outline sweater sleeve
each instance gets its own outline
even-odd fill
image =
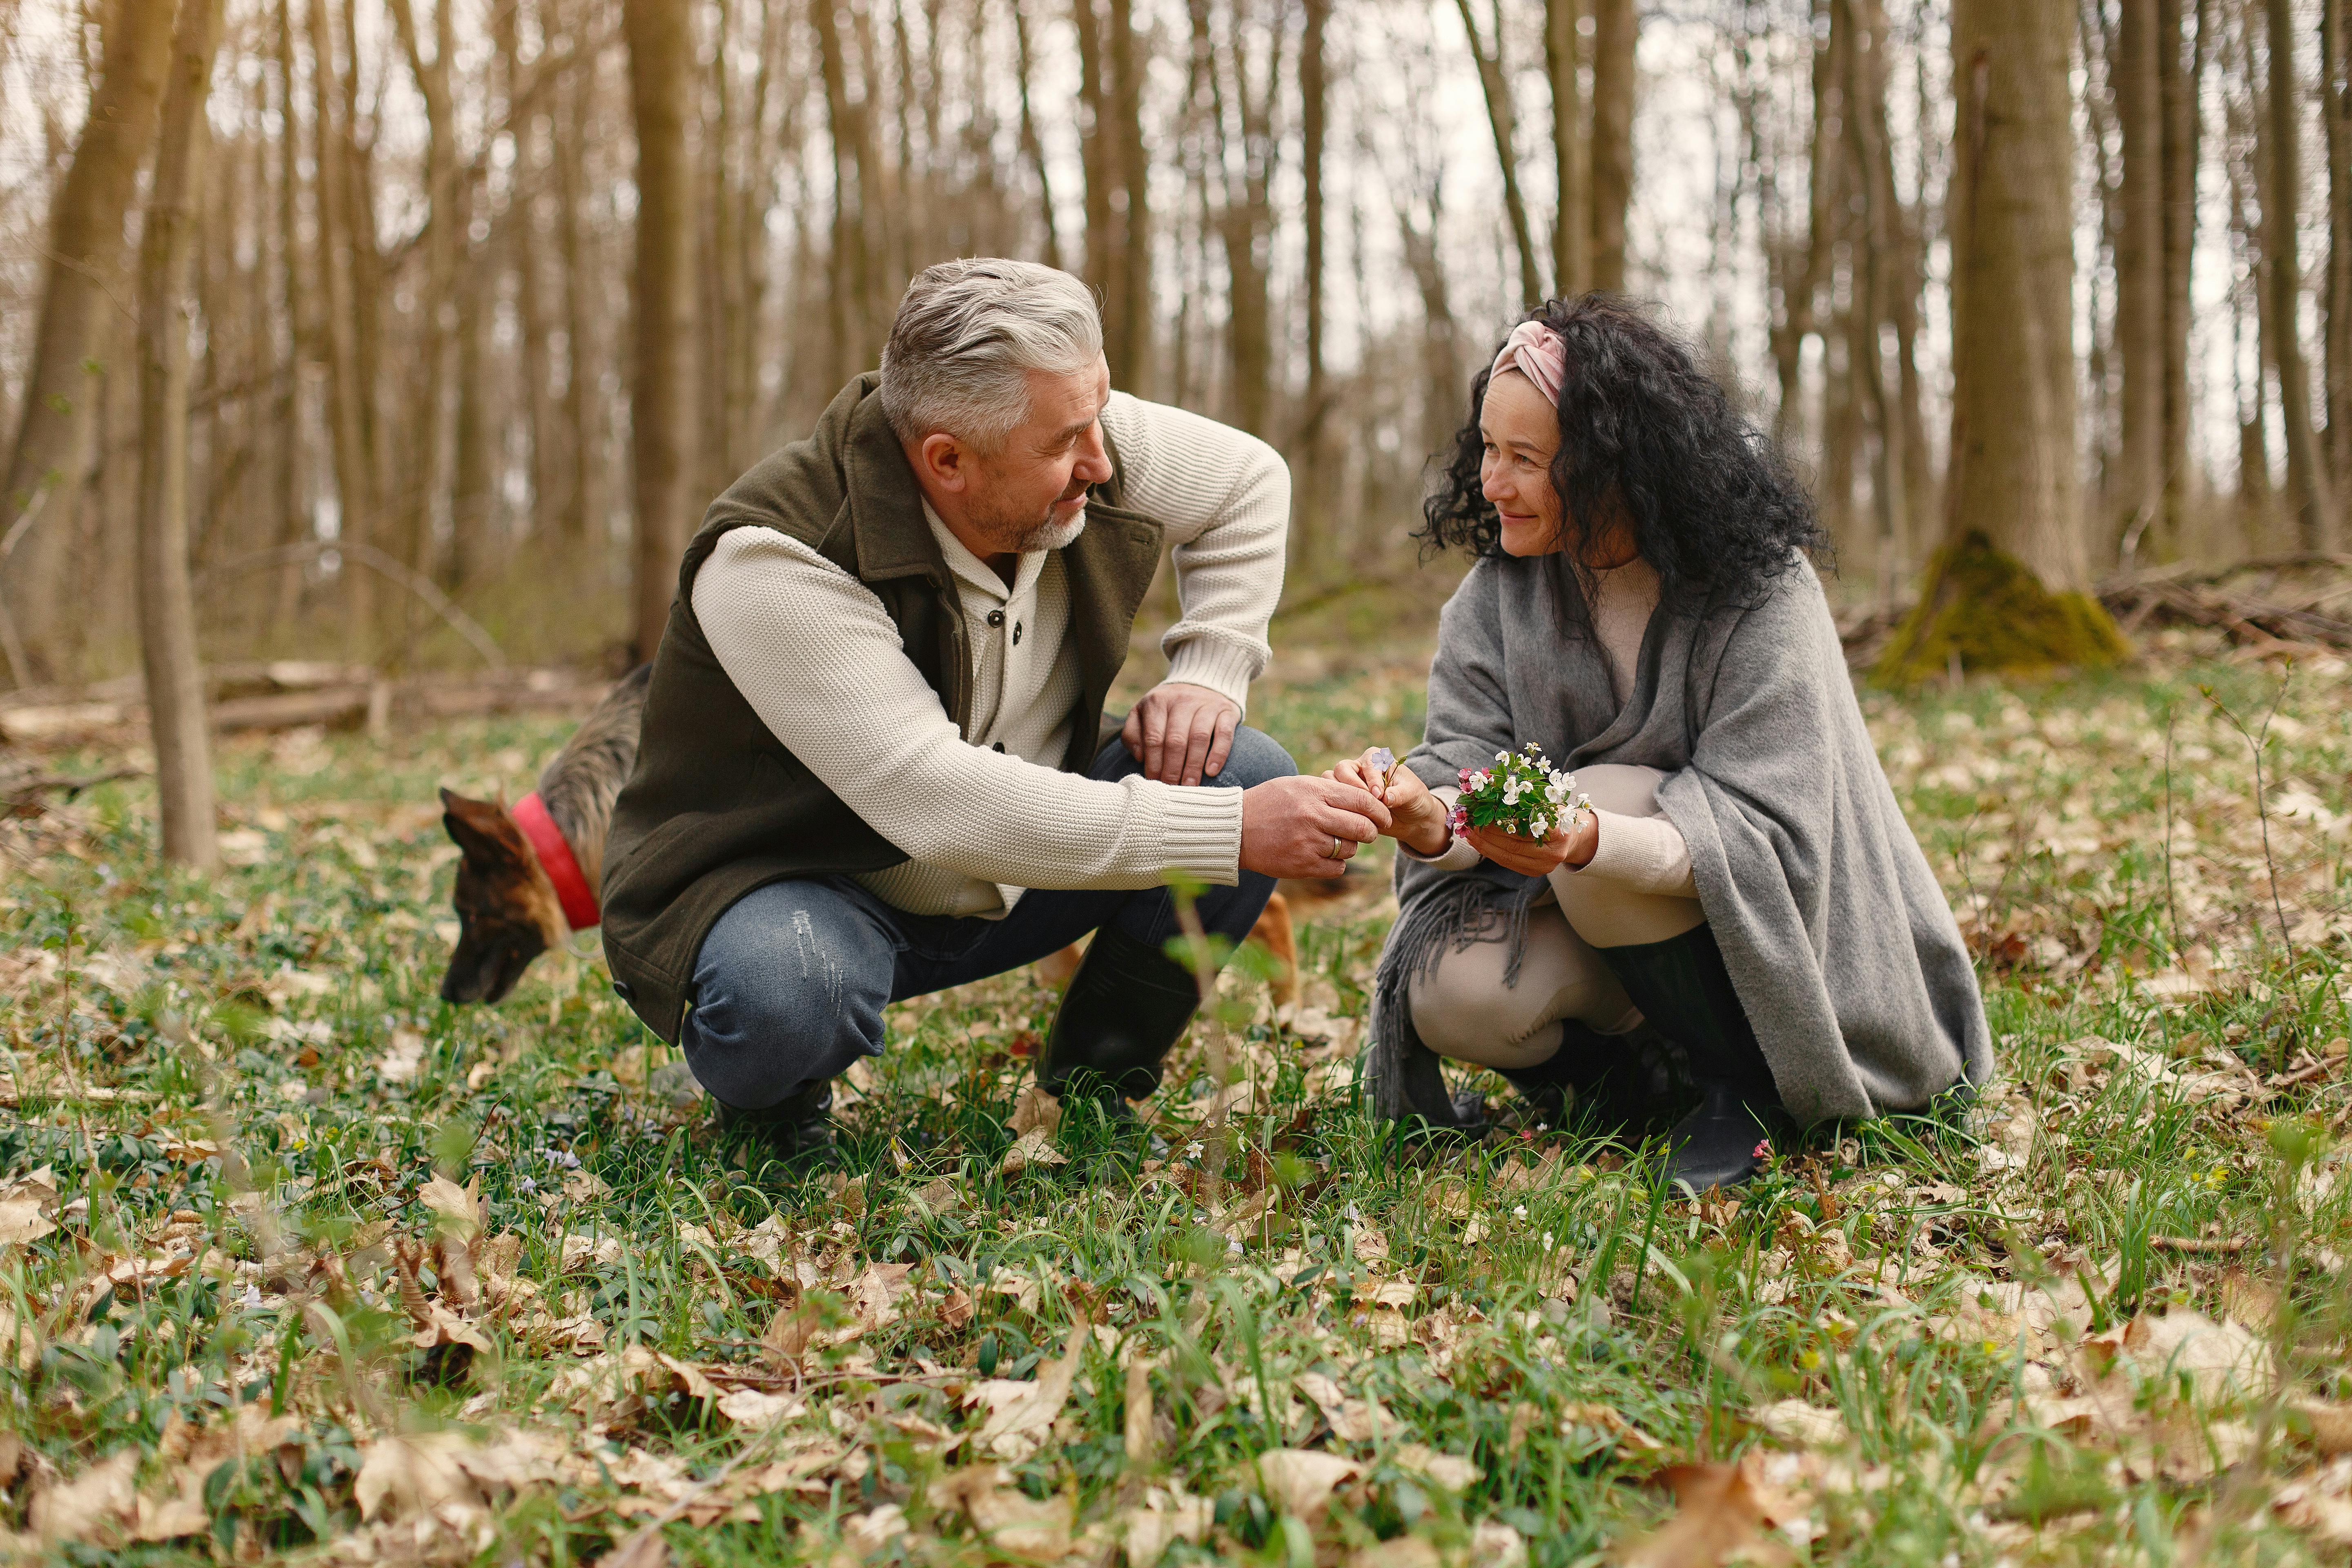
[[[1263,440],[1191,412],[1113,393],[1100,418],[1117,446],[1130,506],[1165,525],[1172,549],[1182,616],[1165,635],[1160,645],[1171,662],[1167,680],[1210,687],[1246,709],[1248,687],[1268,663],[1267,626],[1281,595],[1290,506],[1290,476],[1283,458]]]
[[[1397,852],[1402,856],[1444,871],[1466,870],[1479,863],[1483,858],[1466,839],[1455,836],[1450,837],[1446,847],[1434,857],[1421,856],[1400,838],[1396,840]],[[1450,815],[1458,803],[1460,792],[1457,786],[1446,785],[1435,788],[1430,792],[1442,802]]]
[[[1239,789],[1175,786],[1134,776],[1113,784],[1076,776],[966,742],[938,697],[903,652],[897,628],[877,597],[851,574],[778,531],[745,526],[727,532],[694,579],[692,607],[722,668],[775,736],[835,795],[911,859],[991,882],[1033,889],[1139,888],[1159,885],[1173,871],[1215,885],[1237,881],[1243,793]]]
[[[1696,895],[1688,846],[1678,829],[1663,816],[1636,816],[1595,808],[1600,836],[1593,858],[1583,867],[1570,869],[1572,875],[1613,882],[1641,893],[1696,899]]]

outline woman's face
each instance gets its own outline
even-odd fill
[[[1482,494],[1498,511],[1501,525],[1500,548],[1513,556],[1538,556],[1562,549],[1560,523],[1562,506],[1549,472],[1560,441],[1557,412],[1526,375],[1513,369],[1491,379],[1479,416],[1485,449],[1481,466]]]

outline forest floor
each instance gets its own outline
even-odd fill
[[[1864,697],[1881,756],[1979,954],[2003,1076],[1965,1117],[1822,1130],[1733,1199],[1682,1202],[1615,1146],[1519,1123],[1478,1148],[1403,1146],[1353,1108],[1367,984],[1391,910],[1383,881],[1301,912],[1305,996],[1286,1009],[1235,964],[1217,1027],[1196,1027],[1147,1111],[1171,1146],[1166,1160],[1124,1173],[1026,1089],[1055,995],[1030,972],[894,1007],[888,1050],[847,1080],[842,1169],[793,1173],[717,1131],[663,1051],[609,993],[592,940],[542,960],[501,1006],[441,1005],[452,863],[433,787],[519,795],[566,725],[486,720],[371,741],[309,731],[230,742],[220,759],[233,870],[195,879],[158,865],[147,786],[110,783],[0,832],[0,1557],[567,1563],[1116,1561],[1316,1563],[2341,1562],[2352,1539],[2352,1185],[2344,1170],[2352,684],[2338,658],[2251,664],[2182,642],[2116,675]],[[1420,731],[1420,665],[1301,659],[1259,690],[1254,717],[1309,767]]]

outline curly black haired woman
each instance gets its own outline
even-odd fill
[[[1372,1090],[1380,1111],[1462,1129],[1481,1124],[1484,1103],[1448,1093],[1439,1057],[1495,1068],[1556,1122],[1573,1106],[1617,1123],[1664,1125],[1683,1068],[1698,1101],[1667,1133],[1665,1175],[1698,1192],[1747,1181],[1789,1125],[1920,1109],[1954,1086],[1981,1084],[1992,1067],[1988,1028],[1974,973],[1955,921],[1877,763],[1811,554],[1824,542],[1808,499],[1778,450],[1743,417],[1686,345],[1628,300],[1595,295],[1542,305],[1517,326],[1472,387],[1470,415],[1419,534],[1428,549],[1465,548],[1475,561],[1443,614],[1423,742],[1391,771],[1371,752],[1332,771],[1385,795],[1398,840],[1399,918],[1379,965]],[[1460,778],[1531,743],[1572,773],[1592,803],[1536,838],[1453,824]]]

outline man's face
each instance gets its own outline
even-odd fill
[[[1112,473],[1098,420],[1110,391],[1107,362],[1099,355],[1090,369],[1065,374],[1028,373],[1031,395],[1028,418],[989,452],[967,451],[971,472],[967,521],[997,552],[1021,553],[1066,546],[1084,531],[1087,489],[1109,479]]]

